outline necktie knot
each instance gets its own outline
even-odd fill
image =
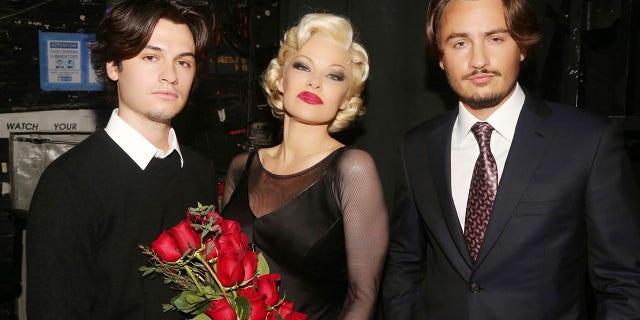
[[[494,128],[487,122],[477,122],[472,126],[471,130],[475,137],[481,149],[490,145],[491,135]]]

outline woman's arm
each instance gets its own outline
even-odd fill
[[[381,184],[374,161],[370,155],[364,151],[350,148],[344,155],[339,165],[337,179],[340,192],[340,204],[343,212],[349,285],[343,312],[341,319],[368,319],[372,317],[377,294],[381,280],[381,274],[388,245],[388,215]]]

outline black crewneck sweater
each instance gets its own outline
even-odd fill
[[[138,268],[146,263],[146,258],[138,247],[139,243],[148,245],[164,231],[184,219],[187,208],[196,206],[198,202],[205,204],[215,204],[216,181],[210,164],[204,159],[181,145],[184,163],[181,169],[179,155],[175,152],[164,159],[154,158],[144,171],[103,131],[99,131],[54,161],[43,173],[31,203],[27,228],[28,290],[27,307],[29,319],[181,319],[176,312],[163,313],[161,305],[168,302],[175,293],[158,278],[142,278]]]

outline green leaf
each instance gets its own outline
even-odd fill
[[[192,249],[188,249],[184,251],[180,259],[182,260],[189,256],[193,253],[193,250]]]
[[[194,320],[211,320],[211,318],[205,314],[203,313],[204,314],[200,314],[193,318],[191,319]]]
[[[162,304],[162,306],[163,312],[167,312],[172,310],[176,310],[175,306],[174,306],[170,304]]]
[[[171,299],[171,304],[175,306],[179,310],[186,313],[189,313],[196,309],[204,302],[206,302],[206,298],[198,295],[198,294],[186,291],[184,291],[179,294]]]
[[[206,303],[201,306],[189,314],[196,315],[203,314],[206,310],[210,308],[210,304],[208,300],[207,302],[209,303]]]
[[[148,276],[148,275],[153,273],[157,270],[155,268],[141,267],[139,270],[143,272],[142,277]]]
[[[186,301],[191,304],[197,304],[202,302],[206,300],[206,298],[197,294],[191,293],[189,293],[185,295]]]
[[[237,296],[234,301],[236,314],[238,315],[239,319],[248,319],[251,313],[251,306],[250,302],[247,297],[241,296]]]
[[[260,252],[258,253],[258,257],[257,274],[258,276],[270,273],[269,267],[267,262],[262,253]]]
[[[206,247],[205,254],[207,256],[211,254],[215,248],[215,244],[214,242],[210,242]]]
[[[215,289],[210,286],[205,286],[201,289],[203,289],[204,296],[209,300],[217,300],[223,297],[222,292],[217,286]]]

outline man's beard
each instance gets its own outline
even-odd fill
[[[151,111],[145,113],[146,118],[155,122],[161,123],[168,124],[170,125],[172,120],[177,114],[177,112],[175,112],[165,113],[157,111]]]
[[[482,109],[489,108],[493,107],[497,105],[512,91],[515,86],[515,81],[507,90],[498,92],[492,92],[486,95],[482,96],[478,94],[473,94],[469,96],[459,96],[461,102],[473,109]]]
[[[516,86],[515,80],[509,87],[502,91],[495,92],[491,92],[486,95],[481,95],[474,93],[471,95],[464,95],[460,92],[455,92],[458,94],[460,101],[469,107],[473,109],[481,109],[490,108],[495,106],[499,104],[503,99],[509,95]],[[463,80],[466,80],[470,77],[479,73],[489,73],[493,74],[497,77],[502,76],[500,72],[496,71],[489,71],[485,69],[481,70],[477,70],[472,73],[467,75],[463,77]]]

